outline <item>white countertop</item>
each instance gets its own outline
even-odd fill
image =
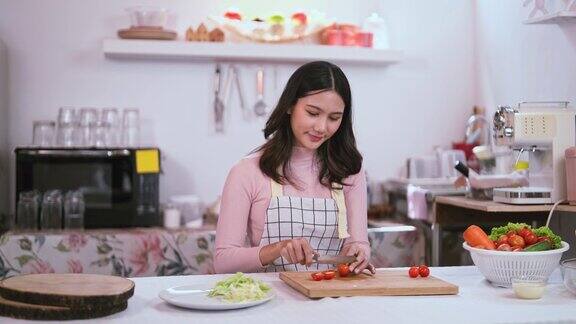
[[[506,323],[549,322],[576,323],[576,297],[564,288],[558,268],[551,277],[544,297],[539,300],[522,300],[515,298],[512,289],[492,287],[482,276],[474,265],[465,267],[439,267],[431,268],[431,274],[459,286],[459,294],[451,296],[404,296],[400,297],[382,296],[326,298],[314,300],[305,297],[282,282],[276,274],[250,274],[272,285],[277,294],[276,298],[264,304],[245,309],[221,311],[199,311],[174,307],[162,301],[158,296],[159,292],[169,287],[199,283],[213,283],[227,275],[207,275],[133,278],[136,285],[134,296],[130,299],[128,310],[106,317],[92,320],[70,321],[66,323],[128,323],[132,324],[153,323],[161,324],[174,323],[266,323],[270,324],[287,323],[427,323]],[[0,323],[23,323],[24,321],[0,317]]]

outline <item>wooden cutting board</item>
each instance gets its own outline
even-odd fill
[[[125,310],[127,307],[127,301],[110,306],[103,306],[79,308],[39,305],[31,304],[8,300],[0,297],[0,316],[6,316],[14,318],[33,320],[61,320],[84,319],[101,317],[113,314]]]
[[[8,278],[0,282],[0,296],[8,300],[37,305],[79,308],[103,307],[107,306],[111,307],[125,303],[134,293],[134,284],[131,280],[115,276],[88,274],[31,274]]]
[[[386,296],[405,296],[428,295],[451,295],[458,294],[458,286],[431,276],[424,278],[409,278],[407,270],[378,270],[374,276],[363,274],[345,277],[337,277],[331,280],[314,281],[311,277],[311,272],[281,272],[280,277],[283,281],[293,288],[310,298],[351,296],[373,296],[377,295]]]

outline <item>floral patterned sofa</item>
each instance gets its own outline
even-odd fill
[[[214,273],[213,258],[215,235],[214,228],[168,230],[161,228],[136,229],[36,232],[8,232],[0,237],[0,279],[20,274],[39,273],[86,273],[118,275],[126,277],[207,274]],[[416,229],[410,226],[390,226],[369,229],[369,237],[372,253],[372,263],[377,267],[392,267],[407,266],[421,262],[424,252],[423,243]]]

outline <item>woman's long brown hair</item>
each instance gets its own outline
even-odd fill
[[[267,121],[263,132],[267,142],[255,150],[262,153],[259,166],[263,173],[278,183],[296,185],[290,176],[287,162],[290,160],[295,141],[291,126],[289,112],[295,105],[300,98],[325,91],[334,91],[339,94],[345,105],[341,124],[336,132],[318,148],[316,154],[320,165],[319,182],[331,189],[333,184],[346,185],[343,181],[347,177],[358,173],[362,165],[362,157],[357,148],[352,126],[351,101],[351,93],[349,83],[345,75],[339,67],[331,63],[323,61],[317,61],[305,64],[296,70],[289,79],[276,107]]]

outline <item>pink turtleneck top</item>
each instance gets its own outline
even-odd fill
[[[267,216],[267,211],[271,197],[271,179],[262,172],[259,167],[260,154],[256,153],[241,160],[234,166],[229,173],[223,190],[216,234],[216,254],[214,260],[214,265],[216,273],[255,272],[264,268],[259,258],[260,244]],[[370,251],[367,236],[367,192],[365,173],[363,169],[358,173],[347,178],[343,181],[350,186],[344,186],[344,194],[347,211],[348,231],[350,237],[345,240],[344,245],[355,243],[360,243],[369,259]],[[283,185],[283,192],[284,196],[319,198],[331,198],[331,191],[318,182],[319,168],[315,156],[315,151],[299,147],[295,147],[289,164],[291,175],[300,188],[296,188],[290,185]]]

